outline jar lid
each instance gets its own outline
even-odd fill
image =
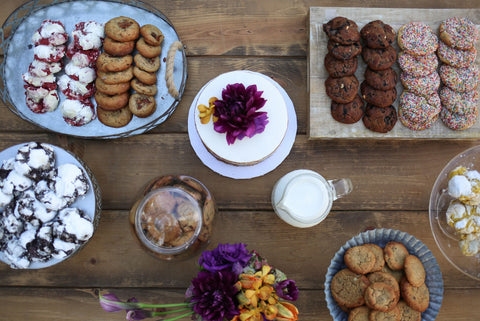
[[[202,226],[202,213],[197,201],[188,193],[183,189],[176,187],[161,187],[146,194],[140,203],[136,211],[135,222],[135,229],[138,236],[144,245],[153,251],[162,254],[178,254],[189,248],[199,236]]]

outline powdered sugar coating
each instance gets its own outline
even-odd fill
[[[94,68],[88,67],[80,67],[76,65],[75,65],[71,62],[69,62],[65,67],[65,73],[73,79],[84,83],[89,83],[96,79],[96,72]]]
[[[60,21],[44,20],[39,28],[35,32],[32,37],[32,41],[33,41],[35,45],[49,45],[54,46],[61,45],[67,42],[68,36],[65,30],[64,26]]]
[[[467,50],[462,50],[451,47],[446,44],[441,40],[439,43],[439,48],[437,53],[440,60],[445,63],[454,67],[462,68],[467,67],[474,63],[477,55],[477,51],[475,47]]]
[[[437,70],[438,64],[438,59],[435,53],[431,53],[423,56],[414,56],[409,54],[405,52],[400,52],[398,56],[398,62],[400,67],[404,72],[409,74],[413,76],[420,77],[428,75],[432,73]]]
[[[458,68],[447,65],[442,65],[439,70],[439,72],[442,82],[447,86],[455,91],[460,92],[470,91],[476,88],[479,82],[480,78],[480,71],[477,65],[471,65],[465,68]]]
[[[416,77],[402,72],[400,75],[400,79],[404,87],[409,91],[417,95],[422,96],[430,96],[436,93],[439,88],[441,83],[439,74],[436,72],[434,72],[429,75],[422,77]]]
[[[442,22],[439,27],[440,37],[446,44],[455,48],[463,50],[467,50],[473,48],[475,44],[479,38],[479,32],[475,24],[466,17],[452,17]]]
[[[57,62],[54,62],[50,63],[34,59],[30,65],[29,66],[28,71],[32,76],[41,77],[45,77],[53,73],[57,73],[61,71],[63,67],[63,65],[61,61]]]
[[[474,108],[478,108],[478,104],[480,100],[480,95],[477,90],[474,90],[461,93],[457,92],[453,90],[448,87],[443,87],[439,93],[442,105],[442,107],[447,109],[454,113],[458,113],[462,114],[471,112]]]
[[[51,63],[52,62],[57,62],[61,60],[65,55],[66,47],[65,45],[54,46],[48,45],[38,45],[34,47],[34,58],[38,60]]]
[[[418,21],[414,21],[404,25],[399,29],[397,38],[398,44],[402,50],[412,55],[418,56],[422,56],[433,53],[437,50],[438,46],[438,38],[431,27],[424,23]]]
[[[104,36],[104,29],[103,24],[93,21],[89,21],[85,22],[76,23],[75,28],[72,32],[72,36],[74,40],[75,47],[79,49],[85,50],[96,49],[100,49]]]
[[[58,85],[62,92],[67,98],[77,100],[84,100],[94,95],[95,89],[93,82],[87,83],[82,82],[75,80],[67,75],[63,75],[59,78]]]
[[[56,82],[56,77],[52,74],[46,75],[48,76],[40,77],[34,76],[28,72],[25,73],[21,75],[24,82],[34,87],[41,87],[50,90],[55,90],[57,86],[55,80]]]
[[[62,103],[61,108],[62,114],[66,122],[73,126],[82,126],[88,123],[96,118],[95,109],[92,103],[88,99],[82,100],[77,100],[67,99]]]
[[[45,97],[39,100],[40,101],[35,101],[27,96],[26,99],[26,104],[27,106],[32,112],[37,113],[44,113],[54,111],[58,107],[59,99],[58,95],[56,90],[50,90]]]

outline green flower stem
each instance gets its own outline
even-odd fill
[[[162,320],[163,321],[174,321],[190,315],[194,314],[194,311],[190,311],[190,312],[180,315],[176,317],[171,318]]]
[[[139,309],[140,308],[161,308],[180,307],[185,307],[189,305],[189,303],[184,303],[166,304],[152,304],[136,303]]]
[[[152,316],[157,316],[162,315],[171,314],[179,312],[187,311],[191,311],[191,308],[187,307],[189,308],[185,308],[174,310],[159,312],[152,312]]]

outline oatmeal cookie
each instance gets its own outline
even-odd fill
[[[368,23],[361,29],[360,34],[366,45],[370,48],[386,48],[394,43],[396,35],[394,29],[390,25],[386,24],[380,20],[376,20]]]
[[[383,248],[373,243],[367,243],[363,245],[366,246],[375,256],[375,264],[371,271],[372,272],[376,272],[381,271],[385,263],[383,255]]]
[[[367,277],[371,284],[378,282],[382,282],[388,284],[394,291],[397,296],[400,297],[400,288],[399,283],[392,274],[386,273],[387,272],[382,272],[378,271],[380,272],[374,272],[367,275]]]
[[[354,75],[358,65],[358,61],[357,56],[347,60],[340,60],[335,58],[331,53],[327,53],[324,60],[324,64],[326,69],[330,76],[337,78]]]
[[[391,89],[387,90],[378,90],[372,87],[365,81],[363,81],[360,87],[362,98],[368,103],[375,106],[380,107],[387,107],[393,104],[397,97],[397,91],[395,87]]]
[[[348,103],[354,100],[358,92],[359,84],[358,79],[354,76],[350,76],[338,78],[328,77],[325,82],[326,92],[329,97],[334,101],[340,103]]]
[[[424,267],[422,263],[419,258],[414,255],[408,255],[405,259],[404,269],[406,278],[407,278],[408,282],[414,286],[418,287],[425,282],[426,274]]]
[[[155,72],[160,69],[160,57],[158,56],[151,58],[147,58],[143,56],[140,54],[136,54],[133,59],[134,59],[135,65],[141,69],[146,71],[149,72]]]
[[[388,90],[392,89],[396,86],[398,78],[397,74],[392,68],[388,68],[383,70],[373,70],[369,68],[366,68],[364,76],[366,81],[369,85],[375,89],[380,90]]]
[[[369,321],[401,321],[400,317],[402,316],[398,307],[394,307],[392,310],[385,312],[373,310],[370,311],[369,316]]]
[[[375,256],[372,251],[369,250],[368,247],[362,246],[355,246],[350,248],[345,252],[344,259],[345,263],[350,270],[356,273],[363,274],[369,273],[372,269],[375,264]]]
[[[362,51],[362,47],[360,43],[361,42],[355,42],[351,44],[346,45],[335,42],[331,40],[329,40],[327,44],[327,49],[336,59],[343,60],[348,60],[353,58],[359,55]]]
[[[375,70],[382,70],[390,68],[395,62],[397,58],[396,50],[391,46],[387,46],[386,48],[382,48],[376,49],[366,47],[362,49],[362,55],[363,59],[370,69]]]
[[[366,128],[372,131],[382,133],[386,133],[392,130],[395,125],[397,121],[397,112],[393,106],[383,107],[379,107],[372,105],[367,105],[364,117],[362,119],[364,124]]]
[[[103,47],[104,51],[113,56],[124,56],[132,53],[135,47],[135,41],[130,41],[124,42],[116,41],[108,37],[107,36],[104,40]]]
[[[391,286],[386,283],[380,282],[376,282],[371,284],[366,288],[364,297],[366,305],[371,309],[379,311],[386,312],[391,310],[398,304],[399,297],[395,291]]]
[[[429,292],[428,288],[425,283],[424,283],[418,287],[416,287],[409,283],[407,279],[403,278],[401,281],[400,285],[402,297],[408,306],[417,311],[422,312],[426,311],[429,305]]]
[[[139,37],[140,33],[140,27],[138,23],[134,19],[127,17],[123,16],[119,16],[111,19],[105,25],[105,35],[110,38],[117,41],[122,42],[134,41]]]
[[[351,310],[348,315],[348,321],[369,321],[369,313],[370,309],[366,306],[359,306],[361,307],[357,307]]]
[[[140,29],[140,33],[141,35],[144,39],[147,44],[154,46],[160,46],[162,43],[164,39],[164,35],[163,34],[158,27],[155,26],[150,24],[145,24],[147,25],[143,25]]]
[[[339,103],[332,101],[331,106],[331,114],[334,119],[342,123],[349,124],[355,123],[359,121],[363,117],[364,113],[365,105],[363,101],[359,95],[356,95],[353,101],[345,104]]]
[[[347,268],[341,270],[334,275],[331,282],[331,286],[330,286],[332,295],[335,300],[341,307],[346,308],[354,308],[363,305],[365,302],[364,294],[366,289],[369,285],[368,279],[363,275],[354,273]]]
[[[421,321],[421,312],[415,310],[411,308],[402,300],[401,299],[397,305],[397,306],[400,311],[401,317],[400,321]]]
[[[133,62],[133,58],[131,55],[119,56],[112,56],[106,52],[102,52],[99,56],[96,63],[97,70],[108,72],[113,71],[122,71],[126,69],[131,66]]]
[[[394,270],[398,270],[403,269],[404,265],[405,258],[409,255],[407,248],[403,244],[399,242],[391,241],[386,244],[384,248],[384,254],[385,260],[387,264],[390,268]]]
[[[97,116],[100,122],[107,126],[117,128],[123,127],[127,125],[132,119],[133,115],[127,106],[120,109],[111,111],[102,109],[103,108],[97,108]]]
[[[351,44],[360,40],[360,35],[357,24],[353,21],[347,18],[343,17],[335,17],[323,25],[323,29],[329,38],[334,41],[341,44]]]

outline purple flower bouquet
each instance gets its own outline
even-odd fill
[[[298,297],[298,289],[293,280],[288,279],[283,272],[271,266],[256,251],[248,251],[245,244],[220,244],[213,251],[204,251],[199,259],[200,271],[187,290],[185,302],[176,304],[146,304],[138,302],[134,297],[122,302],[114,293],[99,294],[100,304],[105,311],[110,312],[126,311],[127,320],[142,320],[146,318],[167,315],[176,314],[178,315],[161,320],[166,321],[171,321],[191,316],[191,320],[216,321],[262,321],[266,320],[289,321],[298,320],[298,310],[294,305],[285,301],[295,301]]]

